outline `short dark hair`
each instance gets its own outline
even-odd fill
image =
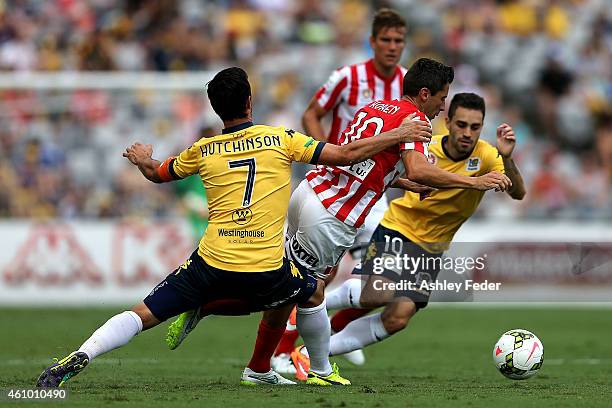
[[[477,110],[481,111],[484,119],[485,113],[485,103],[484,99],[480,96],[474,93],[457,93],[452,99],[448,111],[448,116],[450,120],[453,117],[457,108],[460,107],[472,110]]]
[[[421,88],[428,88],[433,95],[441,91],[445,85],[452,83],[454,76],[454,72],[453,68],[431,59],[425,58],[419,58],[408,70],[403,79],[403,95],[412,96],[417,96]]]
[[[246,116],[247,102],[250,95],[251,97],[251,89],[247,74],[244,70],[238,67],[232,67],[223,70],[216,74],[211,81],[207,82],[207,92],[211,105],[213,109],[221,119],[225,121],[242,118]]]
[[[376,37],[380,32],[384,28],[405,28],[407,25],[405,19],[396,11],[392,9],[388,8],[382,8],[376,12],[373,19],[372,28],[372,37]]]

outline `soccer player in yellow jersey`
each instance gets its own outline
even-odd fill
[[[286,128],[252,124],[251,90],[246,72],[239,68],[228,68],[218,73],[208,84],[207,92],[213,108],[223,121],[225,127],[221,135],[201,139],[175,157],[171,157],[162,163],[152,158],[152,146],[135,143],[123,155],[142,172],[147,179],[156,183],[176,180],[198,173],[207,189],[210,216],[208,228],[191,257],[159,283],[145,299],[130,310],[114,316],[92,334],[78,350],[45,369],[38,379],[37,386],[57,387],[81,371],[96,357],[124,345],[140,332],[155,326],[166,319],[196,308],[209,300],[234,298],[244,301],[251,310],[266,310],[258,331],[272,342],[256,342],[257,354],[268,355],[267,361],[252,360],[243,372],[242,381],[248,384],[293,384],[270,369],[269,361],[293,306],[298,304],[307,311],[312,308],[318,311],[323,300],[323,287],[313,276],[301,274],[283,255],[283,231],[290,195],[290,178],[291,162],[296,161],[317,164],[346,165],[359,162],[401,142],[430,141],[427,124],[413,122],[408,118],[398,128],[369,139],[341,147],[316,141],[310,137]],[[329,364],[327,351],[313,372],[317,383],[350,384]],[[319,342],[329,342],[329,337],[309,315],[302,318],[301,331],[304,340],[312,343],[315,351]]]
[[[421,289],[420,282],[436,280],[439,269],[423,267],[416,270],[400,270],[404,266],[381,262],[386,258],[408,257],[433,260],[440,258],[449,245],[458,229],[476,210],[484,195],[484,191],[461,189],[440,189],[425,198],[409,191],[401,198],[393,200],[372,237],[362,266],[352,273],[367,275],[367,280],[364,285],[361,279],[349,279],[336,289],[325,294],[329,309],[348,308],[337,313],[331,320],[332,329],[337,333],[331,337],[330,354],[337,355],[353,351],[383,340],[404,328],[415,313],[426,306],[430,296],[430,291]],[[524,183],[512,156],[516,141],[512,128],[507,123],[497,127],[497,147],[479,139],[485,113],[485,103],[481,97],[472,93],[459,93],[451,101],[446,122],[449,134],[434,136],[429,145],[429,161],[447,171],[469,176],[477,176],[492,171],[504,172],[512,182],[512,187],[506,191],[514,199],[521,200],[525,194]],[[386,284],[409,280],[414,283],[413,290],[385,290]],[[369,311],[382,306],[384,311],[365,316]],[[422,265],[436,265],[430,261]]]

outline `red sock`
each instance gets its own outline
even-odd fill
[[[285,329],[284,333],[276,350],[274,353],[275,357],[283,353],[290,354],[295,348],[295,343],[299,336],[297,329],[293,330],[289,330]]]
[[[332,317],[331,321],[331,327],[333,331],[337,333],[341,331],[351,322],[369,313],[372,309],[364,309],[348,308],[339,311]]]
[[[213,315],[234,316],[247,315],[251,312],[249,303],[243,300],[237,299],[221,299],[219,300],[214,300],[205,304],[201,305],[201,312],[202,316]]]
[[[296,341],[299,336],[296,325],[296,307],[294,307],[287,323],[285,331],[278,346],[275,351],[274,355],[277,356],[283,353],[289,354],[294,350]]]
[[[280,339],[286,328],[273,328],[269,326],[262,320],[259,326],[257,338],[252,357],[247,366],[252,370],[259,373],[265,373],[271,370],[270,360],[278,344]]]

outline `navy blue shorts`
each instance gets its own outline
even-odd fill
[[[383,226],[380,223],[373,233],[368,246],[362,255],[361,267],[356,267],[351,274],[361,276],[364,283],[370,278],[383,277],[393,282],[402,284],[402,289],[394,290],[394,297],[406,297],[412,300],[418,309],[426,307],[432,292],[421,287],[422,282],[431,283],[435,282],[440,270],[442,253],[430,253],[409,239],[398,231]],[[419,261],[417,269],[403,269],[404,262],[391,262],[391,267],[383,261],[387,258],[398,259],[412,258]],[[416,264],[408,263],[408,266]]]
[[[317,286],[316,279],[310,275],[299,272],[296,267],[284,257],[282,266],[278,269],[264,272],[237,272],[222,270],[208,265],[195,250],[188,260],[159,283],[143,301],[158,320],[163,321],[186,311],[191,310],[211,301],[221,299],[237,299],[247,301],[251,306],[252,311],[265,310],[288,304],[305,303],[315,291]]]

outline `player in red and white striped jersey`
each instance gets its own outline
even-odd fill
[[[384,7],[376,13],[373,19],[370,39],[370,43],[373,53],[373,58],[357,64],[344,66],[334,71],[325,83],[312,98],[302,117],[304,129],[316,139],[338,144],[341,133],[352,121],[359,109],[376,100],[394,100],[402,97],[402,81],[407,70],[399,64],[405,44],[406,31],[406,21],[395,11]],[[363,245],[369,241],[372,234],[382,218],[388,206],[388,200],[384,194],[375,200],[363,227],[359,231],[349,252],[357,260]],[[288,322],[287,330],[275,354],[273,363],[281,372],[292,373],[294,368],[289,359],[289,355],[294,349],[298,334],[294,326]],[[328,132],[324,131],[320,121],[331,112],[331,126]],[[347,262],[352,263],[351,258],[347,257]],[[353,269],[351,265],[346,271]]]
[[[413,150],[427,157],[427,145],[421,141],[414,143],[405,143],[386,150],[365,161],[349,166],[340,167],[330,166],[320,166],[306,175],[309,184],[327,211],[346,224],[358,228],[362,226],[371,208],[403,171],[402,152]],[[358,139],[373,137],[384,131],[398,127],[406,116],[416,112],[417,118],[431,125],[427,116],[412,102],[406,99],[373,101],[359,110],[354,119],[340,137],[339,144],[346,144]]]

